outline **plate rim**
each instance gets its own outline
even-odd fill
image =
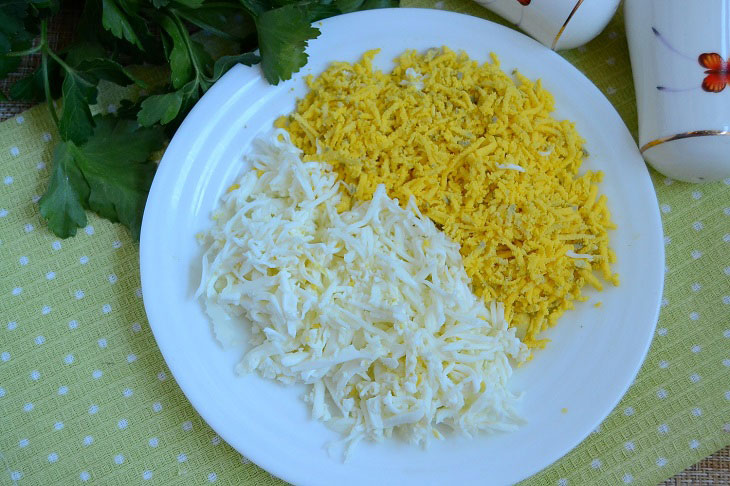
[[[197,130],[198,120],[205,110],[214,109],[213,102],[216,93],[238,76],[250,75],[242,65],[236,65],[228,72],[198,101],[176,132],[166,150],[152,184],[144,212],[140,242],[140,275],[143,292],[143,299],[149,324],[164,359],[180,388],[197,413],[225,440],[235,449],[263,469],[291,483],[304,484],[315,484],[308,475],[297,475],[285,468],[281,468],[276,458],[258,452],[256,447],[243,447],[240,441],[232,439],[229,430],[225,427],[221,418],[210,413],[191,383],[184,379],[183,367],[174,351],[165,341],[159,323],[159,313],[149,297],[155,293],[150,290],[150,265],[155,258],[147,249],[154,244],[154,225],[153,203],[160,198],[162,180],[166,173],[171,172],[173,164],[167,156],[176,142]],[[332,24],[362,17],[362,21],[374,20],[383,15],[414,15],[439,17],[456,22],[483,22],[509,36],[522,37],[555,56],[558,69],[568,71],[570,76],[581,78],[594,93],[596,100],[612,112],[621,123],[621,128],[636,146],[635,141],[615,107],[585,74],[563,57],[516,30],[482,18],[456,12],[424,8],[390,8],[348,13],[313,23],[316,27],[327,27]],[[641,353],[636,355],[635,363],[630,374],[632,379],[621,385],[622,392],[610,402],[602,405],[598,421],[567,449],[545,454],[548,458],[544,464],[525,471],[521,480],[526,479],[547,468],[574,449],[611,413],[626,394],[644,363],[652,342],[658,320],[664,285],[664,273],[658,275],[657,298],[652,314],[651,331],[643,344]],[[652,226],[651,231],[657,233],[661,242],[663,228],[655,190],[648,168],[645,164],[644,184],[654,197]],[[665,247],[660,244],[657,248],[661,261],[665,262]],[[262,78],[261,70],[257,69],[255,79]],[[643,161],[636,147],[637,156]]]

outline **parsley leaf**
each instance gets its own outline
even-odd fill
[[[144,86],[146,84],[134,76],[117,62],[106,58],[94,58],[81,61],[76,67],[87,75],[97,80],[106,80],[119,85],[124,86],[134,83]]]
[[[44,88],[44,75],[41,65],[28,76],[17,81],[11,88],[9,93],[11,98],[14,100],[35,101],[44,99],[45,95]],[[48,74],[52,97],[57,97],[61,94],[60,85],[60,70],[58,64],[52,59],[48,59]]]
[[[13,72],[19,67],[20,63],[20,57],[5,57],[0,54],[0,78],[5,78],[8,74]]]
[[[215,82],[232,67],[236,64],[240,63],[249,66],[253,65],[260,62],[261,58],[257,55],[253,53],[245,53],[240,55],[224,56],[220,57],[215,63],[213,69],[213,76],[212,80]]]
[[[398,0],[335,0],[335,3],[340,10],[344,13],[361,10],[398,7],[399,3]]]
[[[257,16],[276,5],[268,0],[240,0],[242,4],[246,7],[252,15]]]
[[[251,36],[256,32],[253,20],[247,12],[239,7],[233,8],[225,4],[217,4],[203,4],[200,8],[192,9],[181,7],[176,10],[181,17],[204,30],[222,38],[237,40],[243,40]]]
[[[307,62],[306,48],[309,40],[320,35],[311,22],[348,11],[395,6],[399,0],[85,0],[74,43],[68,48],[55,50],[48,34],[49,23],[59,11],[61,0],[0,0],[0,79],[17,69],[22,56],[40,54],[41,66],[12,86],[9,93],[12,99],[45,100],[51,117],[58,128],[61,140],[54,153],[54,164],[49,186],[41,201],[41,213],[48,220],[50,230],[64,238],[75,234],[78,227],[86,224],[85,210],[93,210],[105,218],[126,224],[137,236],[147,193],[155,166],[147,162],[150,152],[161,145],[163,136],[171,136],[198,99],[236,63],[251,65],[261,62],[265,78],[272,84],[287,80]],[[116,116],[92,117],[91,105],[97,103],[98,85],[102,79],[123,86],[134,83],[148,87],[126,69],[131,64],[170,68],[170,82],[163,86],[154,84],[154,95],[118,102]],[[61,108],[53,101],[62,94]]]
[[[188,83],[179,90],[183,98],[180,114],[184,114],[188,112],[198,100],[200,96],[199,84],[194,80]]]
[[[162,130],[158,128],[142,128],[134,121],[107,116],[96,116],[94,120],[96,125],[92,136],[86,144],[78,145],[71,141],[59,143],[54,154],[53,171],[48,189],[39,202],[41,214],[47,219],[50,229],[63,238],[75,235],[77,227],[86,226],[86,217],[83,209],[90,209],[113,222],[120,222],[131,229],[134,236],[138,238],[146,196],[156,167],[148,161],[150,153],[162,146]]]
[[[100,43],[93,41],[79,41],[70,46],[66,54],[65,61],[70,67],[77,67],[82,62],[89,59],[101,58],[105,58],[107,55],[105,48]]]
[[[399,0],[366,0],[357,10],[363,10],[385,8],[395,8],[399,7]]]
[[[141,50],[143,50],[142,44],[130,20],[127,15],[114,0],[102,0],[102,24],[105,29],[110,31],[114,36],[121,39],[125,39],[136,46]]]
[[[26,3],[30,4],[32,11],[35,11],[40,18],[46,18],[51,17],[59,12],[60,8],[60,0],[25,0]]]
[[[200,77],[201,84],[206,84],[202,82],[206,77],[204,73],[209,73],[213,64],[213,60],[210,54],[205,49],[201,43],[189,38],[189,47],[190,53],[196,73],[196,77]],[[209,87],[209,83],[204,88],[205,91]]]
[[[180,27],[171,17],[166,16],[161,20],[161,25],[167,34],[172,42],[172,48],[169,54],[169,58],[171,74],[171,81],[174,89],[178,89],[192,79],[193,75],[193,64],[191,59],[186,41],[186,33],[181,32]]]
[[[56,146],[53,157],[53,168],[49,186],[39,203],[40,213],[45,218],[54,234],[63,238],[75,235],[77,228],[86,226],[87,220],[82,202],[87,200],[89,192],[89,186],[77,167],[70,148],[72,142],[62,142]]]
[[[96,103],[97,91],[96,85],[98,81],[88,74],[73,70],[67,71],[62,86],[62,90],[64,103],[59,125],[59,132],[63,140],[81,144],[86,141],[93,131],[94,123],[90,110],[89,105]]]
[[[307,9],[293,4],[264,12],[256,17],[256,24],[258,31],[259,48],[261,53],[264,76],[272,84],[277,84],[282,80],[289,80],[293,74],[306,64],[308,56],[304,51],[307,45],[307,41],[317,37],[321,31],[311,26]]]
[[[59,133],[64,141],[72,141],[78,145],[83,144],[93,132],[94,123],[89,106],[96,102],[98,92],[97,87],[100,79],[104,79],[120,85],[127,85],[137,80],[120,65],[111,59],[96,58],[79,61],[75,69],[65,64],[66,75],[62,85],[62,90],[64,103],[59,122]]]
[[[175,119],[181,108],[183,97],[180,92],[176,91],[170,93],[158,95],[153,95],[146,98],[141,104],[141,108],[137,116],[138,123],[143,126],[148,127],[156,123],[164,125]]]
[[[179,4],[186,7],[193,9],[197,9],[198,8],[202,5],[204,0],[175,0],[175,3]]]
[[[10,73],[16,70],[20,64],[20,57],[16,56],[4,56],[9,52],[27,49],[31,44],[34,34],[28,31],[26,23],[28,4],[23,0],[0,0],[0,78],[4,78]]]
[[[147,194],[152,181],[156,166],[147,160],[152,152],[162,147],[163,130],[159,128],[142,128],[134,121],[105,117],[96,117],[97,126],[93,138],[76,152],[75,158],[90,187],[88,204],[90,209],[113,222],[119,221],[130,229],[134,237],[138,239]]]
[[[25,19],[27,16],[27,3],[22,1],[6,0],[0,0],[0,55],[23,47],[34,37],[26,30]]]

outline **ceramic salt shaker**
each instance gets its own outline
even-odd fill
[[[639,122],[639,147],[648,163],[664,174],[674,179],[691,182],[706,182],[730,177],[730,86],[730,4],[730,0],[625,0],[625,20],[636,93]]]
[[[620,0],[477,0],[477,2],[510,21],[541,43],[554,50],[567,49],[577,47],[588,42],[601,32],[612,17],[619,4]]]

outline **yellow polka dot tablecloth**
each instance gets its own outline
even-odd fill
[[[36,205],[48,182],[53,143],[58,136],[44,106],[39,106],[0,124],[0,484],[54,485],[59,484],[236,484],[265,485],[282,483],[247,460],[221,440],[193,410],[166,367],[145,318],[138,269],[138,248],[126,229],[90,215],[88,226],[75,237],[62,241],[48,232]],[[665,293],[656,334],[646,361],[633,386],[601,426],[564,458],[525,481],[524,485],[654,485],[730,443],[730,180],[704,185],[682,184],[652,172],[664,223],[667,260]],[[635,103],[622,17],[620,12],[598,38],[583,48],[561,53],[605,92],[635,134],[636,125]],[[495,19],[489,12],[465,0],[405,0],[405,6],[438,7]]]

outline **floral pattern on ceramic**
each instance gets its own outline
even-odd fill
[[[626,27],[636,94],[639,126],[639,147],[647,162],[668,177],[688,182],[709,182],[730,178],[730,99],[727,87],[730,77],[730,0],[705,0],[701,2],[688,2],[684,0],[625,0]]]
[[[706,76],[702,83],[702,89],[709,92],[718,93],[722,91],[730,81],[730,60],[726,61],[718,54],[714,53],[704,53],[699,56],[698,61],[701,66],[707,68],[705,72]]]
[[[726,85],[730,83],[730,58],[726,61],[722,56],[716,52],[703,52],[696,59],[701,67],[705,68],[704,74],[706,75],[700,86],[704,91],[712,93],[718,93],[723,91]],[[696,58],[682,52],[673,46],[660,32],[656,27],[652,27],[652,32],[662,45],[675,54],[690,61],[694,62]],[[669,91],[673,92],[688,91],[696,88],[695,86],[684,88],[669,87],[660,85],[656,87],[660,91]]]

